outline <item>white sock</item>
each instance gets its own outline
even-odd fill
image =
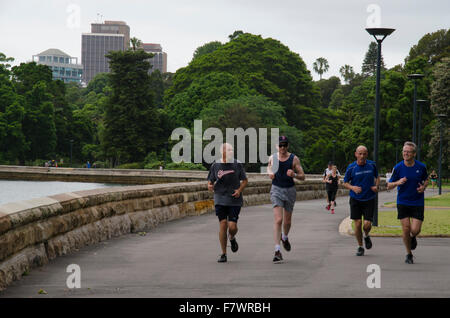
[[[275,248],[275,252],[278,251],[282,250],[281,249],[280,245],[276,245]]]
[[[288,236],[283,233],[282,234],[282,240],[285,241],[288,239]]]

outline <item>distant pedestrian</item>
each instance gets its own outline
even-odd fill
[[[337,167],[333,164],[331,174],[329,174],[326,178],[326,188],[328,200],[330,204],[331,208],[331,214],[335,213],[334,207],[335,209],[335,198],[337,193],[339,182],[340,177],[337,172]]]
[[[356,160],[348,166],[345,174],[343,186],[350,190],[350,217],[354,221],[355,235],[358,245],[356,256],[364,256],[364,250],[362,242],[362,237],[364,233],[364,241],[366,249],[372,249],[372,242],[369,234],[372,225],[375,205],[375,199],[380,180],[375,162],[367,160],[368,154],[368,149],[362,145],[357,147],[355,154]],[[364,224],[362,227],[362,217],[364,217]]]
[[[436,172],[434,171],[436,170],[432,170],[431,174],[430,175],[430,180],[432,184],[432,188],[434,191],[434,188],[437,182],[438,176]]]
[[[331,160],[330,162],[329,160],[328,165],[323,174],[323,182],[326,183],[327,183],[327,178],[332,172],[332,168],[334,165],[334,164]],[[331,203],[327,195],[327,202],[326,209],[329,210],[330,210],[331,206]],[[339,171],[339,170],[336,169],[337,174],[340,178],[341,175]],[[335,204],[336,206],[336,203]]]
[[[91,165],[89,161],[88,160],[86,166],[88,169],[91,168]]]
[[[424,219],[424,192],[428,184],[428,176],[426,166],[421,162],[415,160],[416,152],[416,145],[412,142],[405,142],[402,154],[404,160],[398,163],[394,168],[393,174],[387,185],[388,189],[397,188],[397,204],[398,218],[401,222],[403,235],[403,240],[407,253],[405,261],[408,264],[413,264],[413,255],[411,251],[416,249],[417,245],[417,241],[416,237],[420,233],[422,224]]]
[[[233,148],[230,144],[226,143],[221,146],[222,158],[211,165],[207,179],[208,181],[208,189],[214,192],[214,202],[216,214],[219,220],[219,239],[222,253],[218,261],[219,263],[227,262],[227,231],[228,233],[232,252],[238,252],[238,244],[235,236],[238,231],[237,224],[241,208],[243,204],[243,197],[242,193],[248,182],[243,164],[234,159],[234,153]]]
[[[305,175],[299,159],[296,155],[288,152],[289,143],[286,136],[279,136],[278,152],[269,157],[268,168],[268,173],[272,183],[270,194],[273,209],[274,221],[273,229],[275,248],[275,254],[273,260],[274,264],[283,261],[280,245],[280,240],[282,241],[284,249],[289,252],[291,249],[291,245],[288,239],[288,234],[290,230],[292,221],[292,214],[296,199],[296,192],[294,179],[305,180]]]

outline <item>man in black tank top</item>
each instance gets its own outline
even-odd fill
[[[301,180],[306,179],[298,157],[288,152],[288,140],[286,136],[279,136],[278,152],[269,157],[268,172],[269,176],[272,181],[272,185],[270,194],[273,208],[274,220],[274,224],[273,229],[274,233],[275,253],[273,262],[277,263],[282,261],[282,257],[280,245],[280,239],[286,251],[291,251],[291,245],[288,239],[288,234],[291,226],[292,214],[296,198],[296,192],[294,178]]]

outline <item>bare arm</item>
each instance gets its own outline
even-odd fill
[[[293,162],[293,170],[291,169],[290,168],[287,172],[288,176],[295,178],[299,180],[305,180],[305,175],[299,159],[297,156],[295,156]]]
[[[388,182],[387,185],[387,189],[389,190],[394,188],[403,184],[407,181],[407,178],[405,177],[402,178],[394,182]]]
[[[235,191],[232,195],[233,197],[238,198],[244,189],[247,185],[248,183],[248,179],[243,179],[241,183],[239,188],[235,190]]]
[[[362,191],[361,187],[356,186],[352,186],[350,183],[346,182],[344,182],[343,185],[345,188],[353,191],[358,194],[359,193]]]
[[[273,156],[272,154],[269,158],[267,170],[268,174],[270,178],[270,179],[274,179],[275,177],[275,176],[272,170],[273,160]]]
[[[374,192],[378,192],[380,180],[380,179],[379,175],[375,180],[375,185],[371,187],[371,190]]]

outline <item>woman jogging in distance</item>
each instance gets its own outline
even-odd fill
[[[336,165],[333,165],[330,174],[326,176],[326,189],[328,197],[328,200],[330,204],[331,210],[331,214],[335,213],[334,209],[335,207],[335,198],[337,193],[340,176],[337,173],[337,169]]]

